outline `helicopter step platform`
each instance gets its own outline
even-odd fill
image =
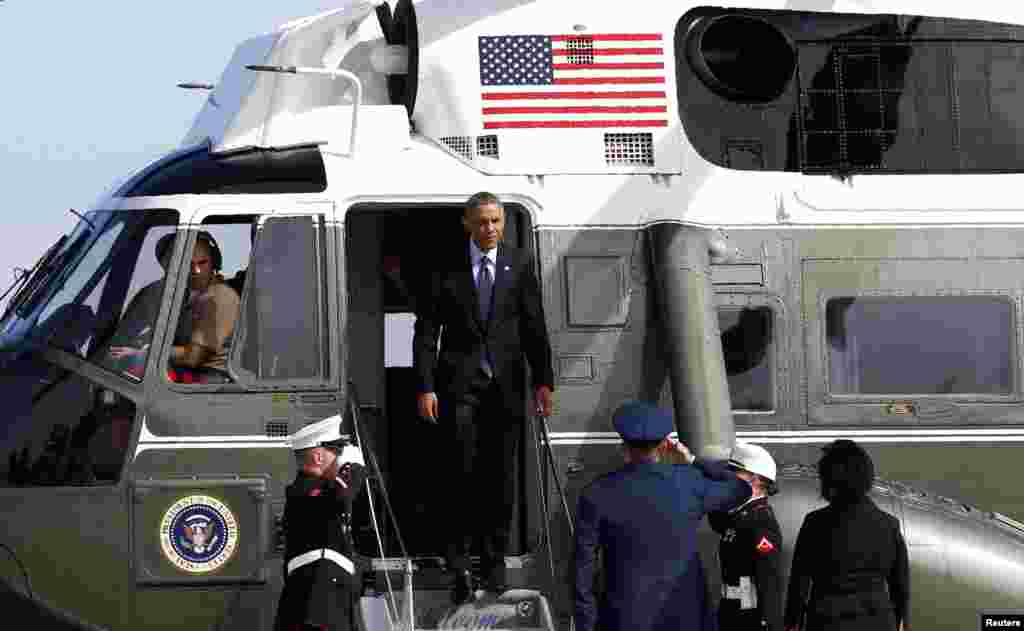
[[[555,627],[549,600],[541,590],[536,589],[535,555],[529,554],[505,557],[506,573],[510,588],[500,595],[480,590],[475,591],[473,600],[460,606],[454,606],[451,601],[452,579],[442,558],[437,556],[412,557],[415,629],[516,629],[536,631],[553,631]],[[364,559],[368,570],[364,576],[365,595],[360,599],[361,631],[392,631],[388,617],[397,610],[400,622],[394,629],[408,629],[405,577],[406,561],[398,557]],[[474,576],[479,576],[479,556],[470,556]],[[389,594],[394,594],[394,603]]]
[[[500,595],[487,592],[477,591],[470,602],[456,606],[451,603],[449,590],[435,590],[414,590],[415,630],[481,630],[494,629],[530,631],[554,631],[554,622],[547,599],[540,591],[528,589],[511,589]],[[366,595],[360,599],[360,631],[395,631],[408,629],[408,612],[405,592],[395,591],[393,605],[387,593]],[[397,609],[399,622],[392,628],[388,612],[390,607]]]

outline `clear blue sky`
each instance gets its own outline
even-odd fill
[[[108,186],[179,144],[206,98],[207,92],[178,89],[175,84],[184,80],[216,83],[237,44],[248,37],[272,30],[287,21],[343,6],[345,0],[178,0],[174,2],[107,0],[92,2],[78,1],[3,0],[0,4],[0,59],[4,59],[0,102],[0,293],[13,281],[12,267],[31,265],[47,246],[77,221],[66,209],[87,209]]]

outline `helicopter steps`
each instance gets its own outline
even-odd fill
[[[452,578],[445,570],[444,562],[439,556],[412,557],[413,577],[413,602],[415,614],[415,630],[441,629],[452,630],[517,629],[525,631],[554,631],[555,625],[549,600],[542,590],[534,589],[536,579],[534,554],[507,556],[505,562],[509,589],[500,595],[478,589],[469,603],[457,606],[451,603]],[[369,559],[365,594],[360,600],[360,631],[392,631],[389,620],[389,611],[398,611],[400,622],[393,631],[408,630],[408,613],[404,571],[406,562],[399,557]],[[471,560],[474,574],[479,575],[479,557],[473,556]],[[385,579],[390,578],[390,587]],[[389,594],[394,594],[394,603]]]
[[[525,589],[511,589],[500,595],[477,591],[474,600],[455,607],[450,600],[450,590],[414,590],[415,630],[484,630],[495,629],[529,631],[554,631],[554,624],[547,598],[540,591]],[[399,613],[399,622],[393,629],[389,620],[390,597],[387,593],[365,596],[360,599],[359,623],[361,631],[395,631],[408,629],[408,612],[405,592],[394,591],[394,606]]]

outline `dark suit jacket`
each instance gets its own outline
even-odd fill
[[[826,629],[853,629],[876,630],[895,629],[901,620],[906,622],[909,599],[909,573],[908,552],[896,518],[877,507],[868,497],[854,504],[833,504],[811,512],[805,518],[795,543],[784,622],[788,626],[799,623],[810,590],[805,630]]]
[[[630,464],[598,478],[584,489],[580,496],[576,515],[574,581],[576,628],[580,631],[592,631],[596,628],[606,631],[678,631],[682,629],[705,630],[714,628],[713,606],[707,602],[705,578],[698,551],[697,529],[706,512],[732,509],[750,497],[752,487],[732,474],[724,462],[697,460],[695,465],[644,463]],[[599,605],[593,593],[598,548],[603,548],[606,593]]]
[[[472,272],[468,238],[459,250],[442,256],[437,268],[432,272],[425,293],[418,297],[413,345],[415,369],[419,392],[436,392],[443,403],[459,399],[466,392],[470,379],[478,370],[485,347],[489,349],[495,378],[500,385],[506,409],[519,413],[525,403],[524,380],[525,368],[524,355],[529,362],[534,386],[545,385],[553,388],[552,360],[539,287],[532,260],[526,253],[499,243],[496,260],[492,308],[489,324],[482,323],[479,316],[477,291]],[[441,351],[437,353],[439,333]]]

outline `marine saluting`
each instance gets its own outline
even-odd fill
[[[275,631],[301,631],[308,629],[349,631],[352,627],[354,603],[359,593],[359,575],[355,567],[350,523],[353,501],[365,478],[365,464],[360,449],[350,443],[340,432],[341,418],[333,416],[302,428],[291,439],[299,471],[295,481],[287,487],[284,517],[286,542],[285,557],[285,586],[280,598],[274,627]]]

